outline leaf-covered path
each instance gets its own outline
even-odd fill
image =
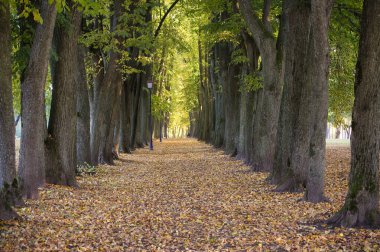
[[[349,148],[328,148],[328,161],[326,194],[331,199],[331,203],[313,204],[297,201],[303,194],[280,194],[272,192],[272,187],[265,182],[267,174],[250,172],[248,167],[205,144],[192,140],[170,140],[163,143],[155,143],[155,152],[150,152],[146,149],[139,150],[131,155],[123,155],[117,166],[104,166],[99,168],[96,176],[87,176],[78,178],[80,187],[76,189],[54,186],[49,186],[41,190],[40,200],[27,202],[28,207],[18,211],[23,220],[1,223],[0,230],[0,251],[37,251],[41,250],[64,251],[181,251],[185,250],[198,251],[231,251],[244,249],[249,251],[272,250],[293,250],[322,248],[326,250],[379,250],[380,231],[370,230],[332,228],[310,224],[316,220],[325,219],[340,207],[345,197],[349,159]]]

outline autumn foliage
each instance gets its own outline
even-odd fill
[[[169,140],[161,144],[155,142],[155,151],[151,152],[147,149],[141,149],[130,155],[122,155],[116,166],[99,166],[95,175],[85,175],[78,178],[79,188],[73,188],[50,185],[40,190],[40,200],[27,202],[28,207],[18,210],[21,220],[1,222],[0,231],[0,251],[163,251],[284,251],[316,250],[329,251],[379,251],[380,230],[333,228],[322,223],[334,213],[338,211],[342,205],[347,191],[347,181],[349,169],[350,149],[346,147],[327,147],[327,172],[325,193],[331,202],[314,204],[306,202],[298,202],[303,193],[273,193],[274,186],[267,184],[267,173],[255,173],[240,161],[225,155],[220,151],[194,140]]]

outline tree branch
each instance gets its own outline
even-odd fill
[[[264,5],[263,10],[262,21],[265,26],[265,27],[268,31],[272,33],[272,30],[271,25],[268,19],[270,13],[271,5],[272,0],[264,0]]]
[[[265,25],[259,18],[253,10],[252,6],[249,0],[238,0],[240,12],[241,12],[247,24],[248,28],[252,35],[258,48],[259,48],[261,54],[262,54],[265,46],[264,44],[272,43],[272,47],[276,48],[275,47],[275,41],[274,36],[265,26]],[[269,12],[270,1],[265,1],[266,3],[264,7],[264,19],[266,19],[265,12]]]
[[[169,14],[171,11],[179,1],[180,0],[175,0],[171,5],[167,11],[166,11],[164,15],[161,19],[157,28],[154,34],[154,38],[156,38],[158,35],[164,22],[166,18]]]

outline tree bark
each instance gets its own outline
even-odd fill
[[[239,131],[239,81],[238,77],[241,69],[241,65],[229,64],[227,74],[227,79],[224,83],[223,89],[224,93],[224,104],[226,104],[225,109],[225,129],[224,133],[225,153],[234,156],[238,155],[237,154],[238,141]],[[232,52],[232,45],[228,45],[229,51],[230,55]]]
[[[25,78],[21,85],[22,97],[22,129],[19,170],[19,176],[21,180],[23,194],[28,198],[38,198],[38,187],[44,184],[45,180],[45,171],[44,130],[45,126],[44,111],[44,89],[46,80],[52,39],[56,16],[56,9],[54,3],[49,5],[47,0],[42,1],[41,13],[43,20],[43,24],[38,24],[33,41],[28,66],[25,73]]]
[[[76,10],[72,2],[67,3],[71,8],[71,12],[66,14],[62,13],[62,18],[66,18],[69,23],[66,27],[57,23],[56,28],[55,37],[58,59],[55,64],[53,76],[53,85],[52,100],[47,140],[45,141],[46,145],[47,155],[46,179],[48,183],[72,186],[76,186],[76,174],[77,156],[76,135],[77,119],[76,106],[77,102],[76,81],[78,73],[77,60],[78,62],[78,48],[77,41],[79,34],[82,14]]]
[[[140,140],[143,145],[143,146],[147,146],[150,138],[149,119],[148,121],[149,113],[149,92],[146,87],[142,90],[144,91],[140,94],[142,95],[141,100],[141,108],[139,117],[140,121],[141,132],[140,136]],[[147,75],[144,74],[142,80],[142,84],[140,84],[144,87],[144,85],[146,86],[147,80]]]
[[[131,133],[131,143],[132,149],[139,148],[143,147],[142,143],[136,141],[140,138],[139,134],[140,134],[139,130],[140,130],[138,123],[139,123],[139,113],[140,109],[139,108],[141,105],[140,101],[141,99],[142,88],[140,78],[140,74],[135,74],[131,79],[131,83],[133,86],[133,109],[131,125],[132,132]]]
[[[85,54],[84,49],[78,46],[78,67],[76,83],[77,93],[76,109],[77,113],[77,163],[78,165],[91,164],[91,159],[90,136],[90,114],[89,93],[86,75],[85,63],[84,58]]]
[[[118,114],[114,115],[116,116],[115,123],[113,138],[113,144],[112,151],[114,159],[119,159],[120,149],[120,137],[121,129],[120,131],[121,121],[121,99],[123,95],[122,92],[122,90],[120,90],[119,100],[115,107],[114,108],[114,112]]]
[[[311,109],[309,114],[312,123],[310,128],[312,131],[310,139],[309,151],[310,163],[307,172],[307,181],[306,190],[304,198],[307,201],[316,203],[327,200],[324,195],[324,182],[326,161],[325,157],[326,141],[326,135],[328,108],[328,84],[329,62],[329,49],[328,30],[331,10],[332,8],[332,0],[313,0],[311,3],[311,34],[311,41],[312,45],[308,57],[311,61],[309,65],[311,68],[309,78],[311,78],[310,83],[307,87],[311,87],[310,92],[312,101],[309,105]]]
[[[103,147],[102,146],[102,151],[101,156],[103,157],[103,161],[109,164],[114,164],[113,158],[118,156],[118,150],[114,150],[115,138],[119,138],[119,131],[115,130],[120,126],[120,103],[122,84],[122,74],[117,71],[112,82],[114,83],[114,88],[111,92],[112,97],[114,97],[113,102],[111,105],[112,110],[111,111],[111,115],[109,123],[109,131]]]
[[[329,220],[330,223],[347,227],[360,226],[379,226],[380,222],[379,217],[379,166],[380,112],[380,83],[378,77],[380,70],[380,32],[379,28],[380,18],[380,0],[364,0],[363,11],[361,25],[361,30],[358,59],[356,69],[355,92],[355,98],[352,116],[351,157],[351,167],[349,181],[349,187],[344,206],[336,215]]]
[[[248,90],[242,93],[240,97],[246,96],[241,101],[240,105],[243,112],[240,115],[241,121],[240,138],[239,143],[241,147],[241,150],[239,154],[242,159],[244,159],[247,164],[251,165],[252,142],[253,125],[254,121],[255,109],[255,103],[257,96],[257,90]],[[245,31],[241,31],[241,35],[244,42],[245,53],[249,60],[249,62],[245,64],[245,74],[252,75],[257,74],[258,68],[258,64],[259,52],[252,37]],[[241,107],[244,106],[244,108]],[[244,127],[241,126],[244,125]]]
[[[225,108],[223,86],[226,80],[227,70],[226,48],[225,44],[219,43],[214,46],[214,61],[210,61],[214,64],[212,69],[218,68],[220,69],[218,73],[215,74],[215,82],[213,86],[213,91],[215,99],[215,124],[214,122],[215,127],[214,131],[215,133],[214,142],[214,146],[218,148],[224,146],[225,142],[224,136],[225,134]]]
[[[123,153],[131,153],[131,116],[132,112],[131,93],[131,89],[127,83],[124,83],[123,88],[122,94],[121,95],[120,124],[120,148]]]
[[[246,21],[248,28],[252,35],[261,55],[263,70],[262,68],[263,86],[262,95],[259,99],[255,117],[255,123],[253,131],[253,136],[252,161],[253,169],[259,171],[263,170],[268,171],[272,170],[273,163],[277,130],[277,126],[279,115],[280,101],[282,88],[283,70],[283,60],[282,53],[281,42],[281,37],[280,35],[277,44],[272,33],[268,28],[269,26],[265,15],[262,23],[255,13],[249,0],[238,0],[240,11]],[[266,1],[266,9],[271,1]],[[280,26],[280,34],[282,28]]]
[[[300,110],[301,106],[305,106],[305,102],[301,98],[302,90],[306,88],[307,82],[306,74],[308,67],[308,49],[311,25],[310,17],[311,13],[310,7],[306,2],[302,4],[289,0],[283,1],[283,20],[286,20],[284,44],[285,63],[284,76],[284,87],[282,97],[275,156],[274,166],[271,175],[271,182],[279,185],[277,191],[299,191],[306,182],[307,176],[304,169],[307,164],[300,161],[307,157],[294,157],[296,147],[296,139],[298,144],[303,144],[309,136],[304,136],[301,132],[297,132],[297,127],[304,123],[301,120],[309,115],[300,115]],[[307,149],[307,146],[302,146],[301,150]],[[301,155],[308,155],[305,150]],[[310,128],[310,125],[305,126]]]
[[[323,193],[324,183],[325,157],[325,144],[327,120],[328,100],[327,91],[329,58],[328,41],[328,28],[331,5],[330,1],[296,4],[292,1],[284,1],[284,16],[288,29],[285,38],[285,86],[283,95],[275,164],[272,176],[272,181],[279,184],[277,191],[298,191],[306,187],[305,200],[315,203],[326,200]]]
[[[91,130],[91,158],[93,165],[96,165],[102,163],[112,162],[107,155],[103,156],[107,138],[111,130],[110,122],[112,118],[113,105],[115,100],[115,96],[112,96],[113,91],[115,90],[116,86],[122,84],[118,82],[113,82],[115,74],[118,74],[118,62],[121,58],[121,54],[113,50],[109,54],[109,61],[104,76],[99,84],[95,89],[93,115]],[[114,30],[118,24],[120,18],[122,14],[123,9],[121,1],[115,0],[114,3],[114,14],[111,19],[111,29]],[[118,36],[116,39],[120,39]]]
[[[0,1],[0,74],[0,220],[7,220],[17,217],[17,213],[13,211],[12,206],[15,205],[15,193],[18,189],[16,176],[15,157],[15,134],[14,119],[13,104],[12,85],[11,40],[10,11],[9,1]]]

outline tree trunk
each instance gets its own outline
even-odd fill
[[[113,83],[113,76],[117,71],[117,61],[118,57],[115,53],[111,53],[112,55],[107,70],[105,77],[100,87],[98,96],[95,100],[95,106],[93,127],[91,139],[91,147],[92,163],[96,165],[100,163],[105,163],[112,162],[107,155],[103,156],[104,152],[104,148],[106,144],[107,138],[109,134],[113,129],[111,129],[112,113],[113,109],[112,105],[114,104],[115,98],[113,89],[116,88],[112,85],[115,84],[120,85],[120,83]]]
[[[239,65],[230,64],[228,68],[227,82],[224,83],[227,84],[223,87],[224,93],[224,103],[229,106],[225,106],[225,119],[226,117],[225,126],[225,138],[224,136],[225,144],[225,152],[230,155],[235,156],[237,153],[239,130],[239,78],[238,78],[240,71],[241,66]]]
[[[38,198],[38,187],[44,184],[45,180],[45,175],[44,126],[45,122],[44,115],[44,89],[46,81],[51,45],[56,16],[56,11],[55,4],[49,5],[47,0],[42,1],[41,12],[43,20],[43,24],[38,24],[35,34],[30,54],[29,62],[25,74],[25,78],[21,85],[22,97],[22,129],[19,170],[19,176],[21,180],[23,194],[28,198]]]
[[[168,132],[169,128],[168,126],[169,122],[169,118],[168,115],[165,115],[164,120],[164,138],[167,139],[168,137]]]
[[[210,134],[209,111],[211,108],[209,102],[209,98],[207,78],[204,73],[207,72],[206,67],[204,64],[204,59],[203,55],[208,53],[204,52],[203,53],[202,42],[200,36],[198,38],[198,59],[200,78],[199,98],[200,108],[200,116],[201,120],[199,121],[199,125],[201,130],[200,135],[200,139],[206,142],[210,142]]]
[[[76,106],[77,102],[76,81],[78,70],[77,64],[78,60],[78,49],[77,40],[79,35],[81,20],[81,13],[74,9],[72,2],[68,2],[68,5],[72,7],[70,13],[65,14],[61,14],[63,18],[67,19],[70,24],[67,28],[57,23],[56,28],[55,37],[58,58],[53,75],[53,87],[52,100],[47,140],[45,141],[46,145],[47,155],[46,179],[48,183],[72,186],[77,186],[75,174],[77,162],[76,149],[76,132],[77,120]]]
[[[252,142],[253,125],[254,121],[253,121],[255,113],[255,100],[257,91],[248,89],[249,90],[242,90],[240,108],[241,106],[240,123],[240,135],[239,144],[241,149],[239,154],[240,158],[244,159],[247,164],[251,164]],[[258,68],[258,64],[259,52],[252,37],[244,30],[241,34],[244,43],[245,53],[249,60],[249,62],[245,64],[243,74],[252,75],[257,74]]]
[[[273,35],[270,30],[264,15],[264,22],[261,22],[255,13],[249,0],[238,0],[240,6],[240,10],[244,18],[258,48],[262,59],[262,67],[263,87],[262,94],[259,98],[255,116],[255,124],[253,130],[253,136],[252,161],[253,169],[259,171],[263,170],[268,171],[272,170],[274,156],[277,131],[277,125],[278,121],[283,78],[283,61],[281,43],[281,26],[277,46]],[[267,9],[270,2],[265,0],[266,4],[264,9],[268,12]]]
[[[131,116],[132,112],[131,93],[131,89],[127,83],[124,83],[123,88],[122,94],[121,95],[120,124],[120,148],[123,153],[131,153],[131,142],[130,144],[131,136]]]
[[[142,102],[141,106],[140,115],[140,119],[141,133],[140,138],[141,136],[141,141],[143,144],[143,146],[145,146],[149,145],[149,141],[148,138],[150,133],[149,128],[149,92],[147,89],[143,89],[141,102]],[[145,80],[142,84],[142,86],[146,85],[146,81]]]
[[[13,106],[12,83],[11,42],[10,9],[9,3],[6,1],[0,1],[0,74],[0,220],[7,220],[17,217],[17,215],[12,208],[15,202],[15,193],[18,189],[16,176],[15,157],[15,134]]]
[[[78,69],[76,82],[77,94],[77,151],[77,164],[82,165],[86,163],[91,165],[91,159],[90,136],[90,116],[89,93],[88,86],[86,78],[86,73],[84,57],[84,49],[78,46]]]
[[[279,185],[277,191],[298,191],[302,189],[302,186],[306,184],[306,173],[305,168],[307,161],[302,161],[307,157],[295,156],[296,142],[302,145],[301,150],[306,150],[301,154],[306,156],[307,143],[304,142],[309,137],[297,132],[297,128],[304,124],[301,120],[309,115],[300,115],[300,110],[301,106],[306,106],[301,98],[302,90],[306,88],[307,83],[307,79],[306,75],[308,67],[308,50],[311,20],[310,19],[310,7],[306,2],[303,4],[289,0],[283,1],[283,19],[286,23],[286,28],[284,42],[285,65],[284,74],[284,87],[282,97],[277,139],[275,159],[274,165],[271,176],[271,182]],[[311,127],[307,124],[306,127]],[[305,146],[301,144],[305,143]]]
[[[120,149],[120,134],[121,118],[121,114],[120,110],[121,108],[120,103],[121,105],[121,98],[122,94],[120,91],[119,101],[117,105],[116,104],[117,108],[114,108],[114,112],[115,112],[119,113],[116,115],[115,126],[113,137],[113,155],[115,159],[119,159]]]
[[[140,139],[139,132],[140,128],[138,122],[139,124],[139,113],[140,109],[139,108],[141,105],[140,101],[141,97],[142,89],[140,78],[140,74],[136,74],[132,77],[131,82],[132,86],[133,84],[133,109],[131,127],[132,130],[131,135],[131,145],[133,149],[143,147],[142,143],[138,142],[137,143],[137,139]]]
[[[103,147],[102,146],[102,151],[101,155],[103,158],[103,162],[110,164],[114,164],[113,158],[118,156],[118,150],[114,150],[115,137],[119,138],[119,133],[117,129],[120,125],[120,103],[122,84],[122,74],[119,72],[117,72],[112,82],[114,83],[114,89],[111,93],[112,97],[114,97],[113,103],[111,105],[112,110],[111,111],[111,119],[108,123],[109,125],[109,129],[108,134]]]
[[[306,187],[305,200],[312,202],[318,202],[326,200],[323,194],[325,161],[325,142],[326,134],[328,101],[327,92],[329,54],[328,45],[328,26],[331,7],[329,1],[301,5],[290,1],[284,1],[285,18],[288,29],[285,44],[286,61],[285,66],[286,75],[285,80],[286,84],[283,96],[275,165],[272,175],[272,181],[279,184],[277,191],[296,191]]]
[[[311,84],[307,85],[311,88],[312,101],[310,105],[312,109],[310,114],[312,123],[309,128],[313,130],[310,139],[309,151],[310,163],[307,172],[307,182],[305,195],[304,197],[306,201],[317,203],[326,200],[324,196],[324,182],[326,159],[325,161],[326,138],[326,133],[328,110],[328,84],[329,62],[329,48],[328,31],[330,15],[332,7],[332,0],[313,0],[311,6],[311,21],[312,25],[311,30],[311,36],[312,48],[309,52],[308,58],[312,61],[309,65],[311,68],[309,77]]]
[[[239,108],[240,106],[239,121],[239,138],[238,143],[237,158],[240,159],[244,160],[246,157],[246,147],[244,139],[247,137],[247,125],[248,123],[247,118],[247,114],[252,112],[247,112],[247,103],[248,93],[244,90],[242,90],[240,94],[240,103]],[[247,70],[242,70],[245,71]]]
[[[140,73],[140,80],[139,78],[141,90],[140,93],[139,104],[137,114],[138,119],[137,123],[136,136],[136,147],[139,148],[143,148],[145,145],[145,141],[144,137],[145,133],[145,118],[146,94],[146,90],[144,90],[143,86],[144,82],[142,80],[144,75]]]
[[[231,102],[233,97],[234,97],[234,93],[228,93],[234,88],[229,85],[233,85],[232,80],[230,75],[234,72],[229,68],[229,64],[231,60],[231,48],[229,44],[225,43],[221,43],[218,45],[218,49],[219,73],[218,77],[222,90],[223,94],[222,98],[223,108],[223,116],[224,120],[222,125],[224,126],[223,131],[223,146],[227,154],[233,154],[235,150],[235,140],[233,134],[233,130],[235,130],[230,127],[235,123],[231,122],[233,119],[229,113],[236,113],[228,102]],[[236,70],[236,66],[232,66],[232,70]]]
[[[109,54],[109,60],[105,74],[98,86],[95,89],[93,114],[93,118],[91,128],[91,147],[92,163],[95,165],[102,163],[112,162],[107,155],[103,156],[107,138],[111,130],[111,124],[113,107],[112,106],[115,101],[115,96],[112,96],[117,85],[122,85],[118,82],[113,82],[115,74],[118,74],[118,62],[121,58],[121,54],[112,50]],[[111,29],[114,30],[119,21],[123,9],[121,1],[115,0],[114,3],[114,14],[111,21]],[[118,36],[116,39],[120,39]]]
[[[214,108],[215,108],[214,131],[214,136],[213,145],[218,148],[222,147],[224,144],[225,117],[224,100],[223,84],[225,71],[227,71],[223,68],[224,58],[224,48],[222,44],[216,44],[214,47],[212,57],[210,70],[211,68],[213,72],[217,68],[221,69],[218,73],[214,72],[209,74],[212,76],[211,80],[213,96],[215,103]]]
[[[380,20],[380,0],[365,0],[363,9],[359,50],[359,54],[356,69],[355,92],[355,98],[352,117],[351,156],[351,167],[349,181],[349,187],[344,206],[329,222],[335,224],[349,227],[358,226],[377,226],[380,224],[379,213],[379,166],[380,112],[380,83],[378,77],[380,70],[380,32],[379,28]]]

